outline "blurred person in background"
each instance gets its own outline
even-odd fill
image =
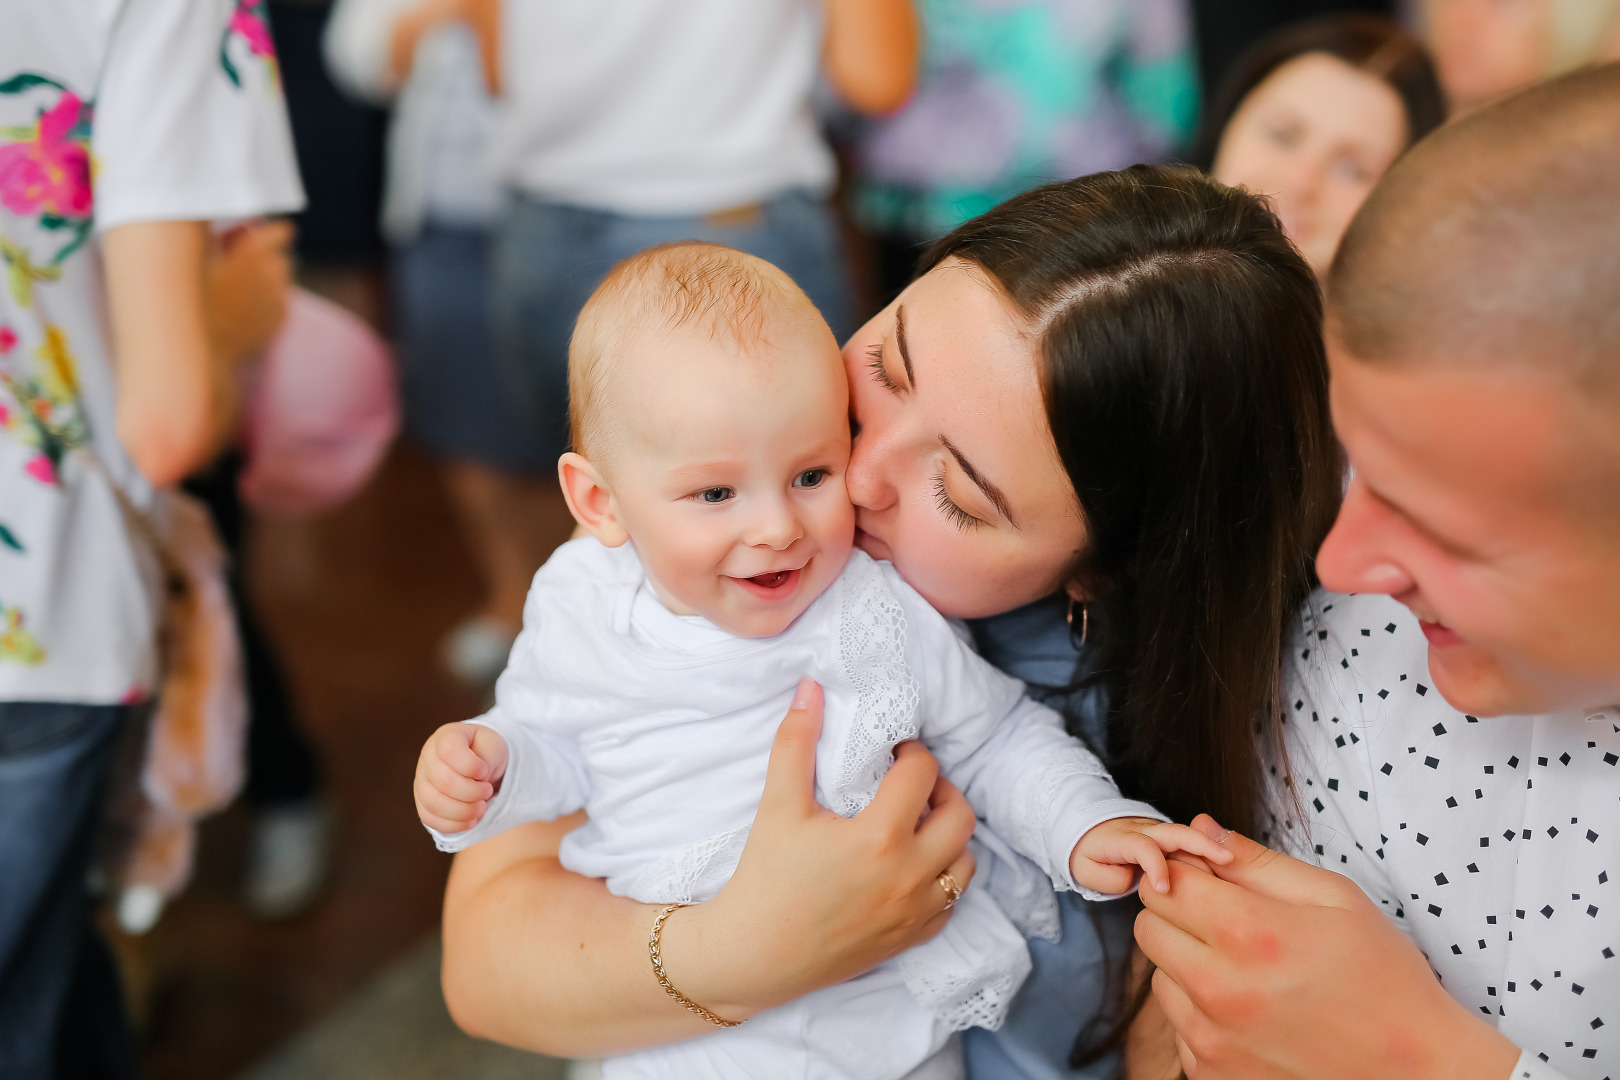
[[[821,73],[843,102],[861,113],[882,114],[903,106],[914,85],[919,31],[910,0],[625,0],[609,6],[527,0],[504,5],[499,23],[503,99],[493,139],[492,166],[512,195],[498,225],[493,264],[497,349],[550,460],[568,447],[566,352],[575,317],[604,274],[621,259],[660,242],[694,239],[720,243],[761,257],[781,268],[805,291],[841,339],[854,328],[843,249],[829,201],[836,165],[811,109],[811,94]]]
[[[1432,64],[1420,41],[1389,19],[1366,15],[1339,15],[1313,20],[1279,31],[1260,43],[1233,68],[1204,117],[1194,159],[1218,180],[1268,197],[1288,234],[1320,277],[1325,276],[1344,230],[1377,181],[1402,152],[1444,121],[1445,106]]]
[[[1018,193],[1048,182],[1173,157],[1193,130],[1200,102],[1187,0],[919,0],[924,42],[918,90],[902,111],[867,123],[855,140],[852,215],[876,240],[878,307],[885,305],[910,281],[921,246]]]
[[[484,167],[495,112],[488,85],[493,78],[493,24],[479,22],[495,9],[458,0],[338,0],[325,34],[328,65],[341,87],[370,102],[394,102],[381,221],[392,254],[393,325],[403,366],[407,429],[414,440],[441,460],[447,488],[488,592],[481,610],[452,630],[442,649],[446,668],[469,685],[486,688],[500,671],[520,627],[529,581],[552,548],[568,537],[572,521],[555,492],[555,455],[548,456],[497,371],[490,321],[489,245],[502,202],[501,191]]]
[[[6,278],[0,293],[0,822],[0,1076],[130,1077],[135,1067],[114,963],[92,925],[88,874],[91,845],[115,743],[147,708],[165,678],[157,633],[164,609],[155,543],[164,527],[161,492],[213,457],[232,426],[239,362],[262,348],[283,317],[289,272],[286,225],[251,225],[223,244],[209,225],[298,209],[303,199],[262,5],[244,0],[0,1],[0,247]]]
[[[1590,63],[1620,58],[1620,3],[1615,0],[1422,0],[1420,7],[1424,27],[1453,116],[1467,112],[1505,94]]]

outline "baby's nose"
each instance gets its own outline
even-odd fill
[[[785,550],[803,536],[803,529],[798,517],[785,502],[776,502],[769,506],[761,508],[761,512],[755,516],[745,540],[750,546],[768,547],[774,550]]]

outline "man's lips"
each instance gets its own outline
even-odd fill
[[[1441,648],[1461,644],[1464,639],[1449,628],[1438,622],[1433,622],[1419,619],[1420,628],[1431,646]]]

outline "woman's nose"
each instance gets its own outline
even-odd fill
[[[862,509],[873,511],[885,509],[895,501],[895,488],[887,479],[888,456],[880,440],[874,438],[870,431],[862,431],[853,440],[850,462],[846,474],[846,491],[852,503]]]
[[[1319,551],[1316,564],[1319,577],[1324,587],[1342,593],[1377,593],[1399,596],[1416,587],[1413,577],[1397,560],[1393,543],[1403,523],[1356,478],[1349,485],[1338,517]]]

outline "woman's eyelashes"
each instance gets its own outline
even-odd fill
[[[881,341],[869,347],[868,352],[869,358],[868,365],[873,377],[879,384],[892,393],[898,393],[901,389],[900,385],[891,377],[887,371],[884,360],[884,348]]]
[[[942,469],[933,479],[933,484],[936,502],[940,510],[951,524],[961,531],[966,531],[977,528],[985,524],[983,520],[962,509],[950,496]]]

